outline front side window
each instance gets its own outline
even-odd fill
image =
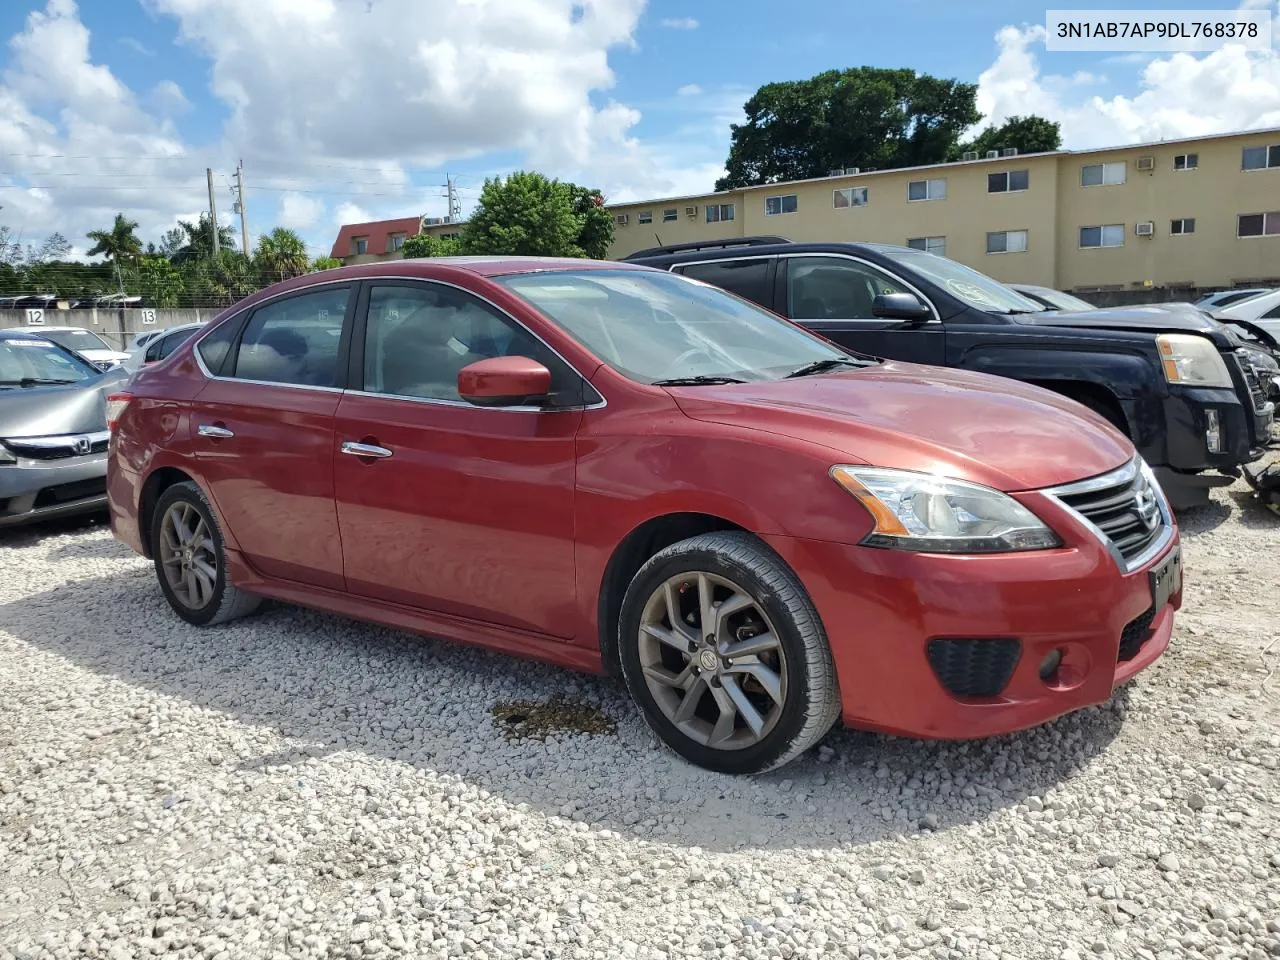
[[[941,256],[934,256],[916,249],[882,248],[885,255],[897,263],[906,271],[916,273],[950,294],[984,311],[999,313],[1019,313],[1040,312],[1043,307],[982,273]]]
[[[1242,149],[1242,170],[1253,170],[1280,167],[1280,144],[1266,146],[1247,147]]]
[[[1238,238],[1280,235],[1280,212],[1268,212],[1266,213],[1247,214],[1238,216]]]
[[[1081,186],[1119,185],[1126,183],[1127,161],[1120,161],[1097,164],[1086,165],[1081,168]]]
[[[551,319],[605,363],[632,379],[642,383],[697,377],[726,378],[749,381],[777,379],[814,361],[848,359],[849,354],[756,306],[712,286],[671,273],[606,269],[518,274],[493,278]]]
[[[766,197],[765,202],[765,215],[776,215],[794,213],[798,210],[798,199],[796,194]]]
[[[37,336],[0,339],[0,389],[8,390],[28,384],[37,385],[41,382],[77,382],[99,374],[98,370],[77,357],[67,354],[52,343]]]
[[[788,281],[788,316],[795,320],[874,319],[873,306],[876,296],[896,293],[911,293],[908,288],[869,264],[838,257],[797,257],[787,259]]]
[[[933,237],[925,237],[909,238],[907,241],[907,246],[912,249],[920,250],[940,256],[945,256],[946,248],[946,242],[945,237],[939,236]]]
[[[1028,231],[1022,230],[987,232],[987,253],[991,254],[1000,253],[1015,253],[1027,251]]]
[[[947,191],[945,178],[913,181],[908,183],[908,201],[941,200],[946,199]]]
[[[710,223],[727,221],[731,221],[735,219],[735,205],[731,203],[727,204],[710,204],[705,207],[706,222]]]
[[[1124,245],[1125,227],[1122,223],[1098,226],[1088,226],[1080,228],[1080,239],[1079,244],[1081,248],[1118,247]]]
[[[1029,189],[1029,170],[1016,170],[988,174],[988,193],[996,193],[1024,191]]]
[[[370,292],[365,334],[363,383],[365,391],[402,397],[463,402],[456,386],[459,371],[473,362],[500,356],[523,356],[542,362],[552,373],[552,395],[563,395],[578,380],[575,374],[541,341],[482,301],[455,288],[426,284],[374,286]]]
[[[722,260],[688,265],[678,270],[682,275],[718,287],[767,307],[772,300],[770,277],[771,258],[754,258],[738,260]]]
[[[868,201],[868,187],[852,187],[833,190],[833,204],[834,208],[840,209],[866,205]]]
[[[270,303],[254,312],[243,332],[231,375],[239,379],[308,386],[333,387],[338,386],[338,367],[339,343],[350,291],[348,287],[326,289]]]

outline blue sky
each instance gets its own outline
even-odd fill
[[[32,239],[58,229],[76,243],[117,209],[130,211],[148,237],[204,207],[204,168],[215,168],[221,216],[230,216],[229,176],[243,156],[249,188],[250,237],[281,222],[300,230],[314,253],[323,253],[344,219],[445,213],[441,184],[452,173],[468,210],[485,176],[527,166],[601,187],[616,200],[708,190],[726,155],[729,126],[758,85],[851,66],[908,67],[979,84],[979,105],[993,118],[1036,111],[1061,121],[1069,148],[1280,124],[1280,63],[1273,52],[1134,55],[1048,53],[1038,30],[1045,7],[1011,1],[899,0],[893,3],[631,0],[491,0],[479,6],[444,0],[11,0],[0,9],[0,220]],[[1131,2],[1134,9],[1205,8],[1208,0]]]

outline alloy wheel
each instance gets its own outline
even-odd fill
[[[208,525],[200,512],[191,503],[180,500],[169,506],[161,522],[160,552],[164,574],[174,597],[187,608],[194,611],[204,608],[214,597],[218,574],[218,562],[215,544]]]

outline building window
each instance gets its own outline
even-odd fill
[[[1081,167],[1081,184],[1086,187],[1104,185],[1118,185],[1126,183],[1126,173],[1127,163],[1123,161],[1097,164],[1085,165]]]
[[[847,208],[857,206],[866,205],[868,201],[868,187],[853,187],[852,188],[834,189],[833,194],[833,207],[838,208]]]
[[[1238,238],[1280,235],[1280,211],[1242,215],[1238,216]]]
[[[779,196],[765,197],[765,215],[775,215],[793,213],[797,211],[798,207],[797,194]]]
[[[931,179],[927,180],[912,181],[908,183],[908,201],[939,200],[946,199],[946,179]]]
[[[639,212],[637,216],[637,224],[652,224],[652,211]]]
[[[946,249],[945,244],[945,237],[941,236],[927,237],[911,238],[907,240],[907,246],[911,248],[924,251],[935,254],[939,256],[945,256]]]
[[[1280,167],[1280,144],[1267,146],[1247,147],[1242,150],[1242,170],[1253,170]]]
[[[1029,188],[1029,170],[1015,170],[1005,172],[988,174],[988,193],[995,193],[1025,191]]]
[[[678,218],[678,208],[669,208],[663,210],[663,214],[662,216],[663,222],[675,222]]]
[[[705,209],[706,221],[708,223],[731,221],[735,219],[735,205],[731,203],[727,204],[708,204]]]
[[[441,240],[456,240],[460,238],[460,234],[455,232],[449,233],[443,233],[439,235]]]
[[[368,251],[368,236],[364,237],[355,237],[352,241],[352,247],[353,255],[365,255]]]
[[[407,235],[404,233],[393,233],[389,235],[388,244],[388,252],[398,252],[403,248]]]
[[[1013,230],[1011,231],[987,232],[986,250],[988,254],[1025,252],[1027,248],[1028,230]]]
[[[1193,170],[1198,168],[1198,154],[1194,153],[1177,155],[1174,158],[1174,171]]]
[[[1124,224],[1111,224],[1113,225],[1092,226],[1080,227],[1080,248],[1114,247],[1124,246],[1125,228]]]
[[[1196,224],[1195,218],[1172,219],[1170,231],[1171,235],[1181,235],[1190,234],[1195,232]]]

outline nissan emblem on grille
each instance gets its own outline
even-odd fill
[[[1150,488],[1144,488],[1138,493],[1136,505],[1140,518],[1148,530],[1154,529],[1159,523],[1159,512],[1155,497]]]
[[[72,446],[75,455],[86,455],[92,450],[92,442],[88,436],[78,436],[73,439]]]

